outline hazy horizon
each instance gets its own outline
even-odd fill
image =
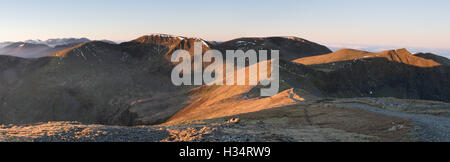
[[[363,44],[372,46],[416,48],[421,49],[447,49],[437,51],[448,51],[450,42],[450,11],[445,8],[450,5],[450,1],[436,0],[423,1],[419,0],[400,0],[394,1],[384,0],[370,1],[348,0],[339,1],[327,0],[288,0],[284,1],[250,0],[240,1],[234,0],[222,2],[202,0],[184,1],[177,0],[165,1],[151,1],[131,0],[126,3],[116,0],[109,1],[103,0],[92,1],[84,0],[77,1],[73,0],[62,1],[52,0],[35,1],[31,0],[4,1],[0,0],[0,16],[3,22],[0,26],[0,42],[7,41],[22,41],[32,39],[46,40],[51,38],[84,37],[94,40],[128,41],[144,35],[155,33],[163,33],[193,37],[199,37],[207,40],[224,41],[240,37],[291,36],[300,37],[315,42],[327,45],[342,45]],[[441,54],[450,57],[448,53]]]

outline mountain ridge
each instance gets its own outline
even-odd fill
[[[373,53],[359,50],[349,49],[342,49],[332,53],[325,55],[316,56],[307,58],[302,58],[294,60],[293,62],[307,65],[320,64],[325,64],[334,62],[347,61],[364,59],[375,58],[384,58],[393,61],[419,67],[433,67],[442,65],[437,62],[412,55],[412,54],[404,48],[403,49],[389,50],[384,51],[376,53]]]
[[[330,72],[324,72],[314,67],[290,62],[291,58],[323,57],[329,52],[328,48],[308,41],[295,38],[272,37],[264,38],[241,38],[216,44],[203,45],[204,49],[214,49],[223,50],[230,49],[255,50],[275,48],[280,50],[280,94],[275,97],[279,102],[272,101],[271,98],[260,98],[258,93],[261,86],[242,87],[236,86],[172,86],[170,75],[174,65],[167,58],[173,50],[184,49],[192,52],[194,42],[200,39],[160,35],[147,35],[128,42],[113,44],[97,41],[86,42],[51,54],[44,57],[29,59],[7,56],[0,56],[0,92],[0,123],[23,123],[37,121],[75,120],[88,123],[114,124],[123,125],[158,124],[171,120],[176,121],[183,119],[203,119],[209,116],[184,116],[178,112],[203,112],[205,107],[212,106],[219,112],[210,117],[218,117],[235,113],[245,113],[294,104],[301,99],[308,101],[329,97],[392,97],[448,101],[449,91],[443,86],[448,79],[448,70],[444,67],[421,68],[399,63],[396,58],[378,58],[344,61],[342,67]],[[233,103],[238,110],[226,111],[226,102]],[[386,54],[409,54],[402,50],[386,52]]]
[[[45,56],[65,49],[70,48],[82,43],[90,42],[91,40],[84,38],[57,38],[55,39],[49,39],[44,41],[40,40],[29,40],[18,42],[9,42],[1,44],[4,47],[0,47],[0,54],[4,55],[8,55],[20,57],[25,58],[37,58]],[[112,44],[116,43],[111,41],[105,40],[100,40]]]

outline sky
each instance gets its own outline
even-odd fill
[[[364,45],[390,47],[405,47],[425,49],[450,49],[450,1],[446,0],[229,0],[225,1],[211,0],[0,0],[0,41],[21,41],[31,39],[42,39],[69,37],[85,37],[95,40],[106,39],[116,41],[128,41],[143,35],[155,33],[162,33],[192,37],[198,37],[208,40],[224,41],[240,37],[267,36],[295,36],[328,45],[342,46],[351,45]]]

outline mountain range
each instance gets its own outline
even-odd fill
[[[44,41],[40,40],[28,40],[21,42],[0,42],[0,55],[7,55],[25,58],[36,58],[40,57],[75,46],[79,44],[92,41],[86,38],[62,38],[58,39],[49,39]],[[101,40],[101,41],[113,44],[116,42],[105,40]]]
[[[0,123],[26,123],[44,121],[76,121],[92,123],[123,125],[157,124],[187,120],[209,119],[264,110],[272,108],[294,105],[299,102],[333,98],[384,97],[393,97],[405,99],[418,99],[450,102],[450,68],[447,59],[434,54],[412,54],[405,49],[391,50],[375,53],[349,49],[344,49],[334,52],[322,45],[298,37],[284,37],[240,38],[222,42],[210,42],[202,39],[160,34],[143,36],[131,41],[115,44],[102,41],[86,41],[67,44],[52,43],[53,47],[46,44],[20,42],[10,44],[0,51],[28,58],[23,58],[12,56],[0,56]],[[170,75],[174,65],[170,60],[171,53],[178,49],[188,50],[193,55],[194,42],[202,42],[204,51],[211,49],[223,51],[229,49],[256,50],[265,49],[280,50],[280,94],[268,98],[258,97],[260,86],[172,86]]]

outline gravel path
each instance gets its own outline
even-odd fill
[[[368,100],[375,103],[380,104],[387,106],[391,106],[398,107],[403,109],[416,110],[424,110],[441,109],[450,109],[450,105],[421,105],[409,104],[395,103],[374,98],[368,98]]]
[[[410,119],[415,126],[419,126],[415,129],[417,134],[413,135],[421,141],[428,142],[450,142],[450,118],[446,117],[440,117],[431,115],[417,114],[413,114],[393,111],[379,108],[359,103],[335,103],[338,105],[342,105],[361,108],[369,111],[379,113],[385,115],[398,117],[403,118]]]

